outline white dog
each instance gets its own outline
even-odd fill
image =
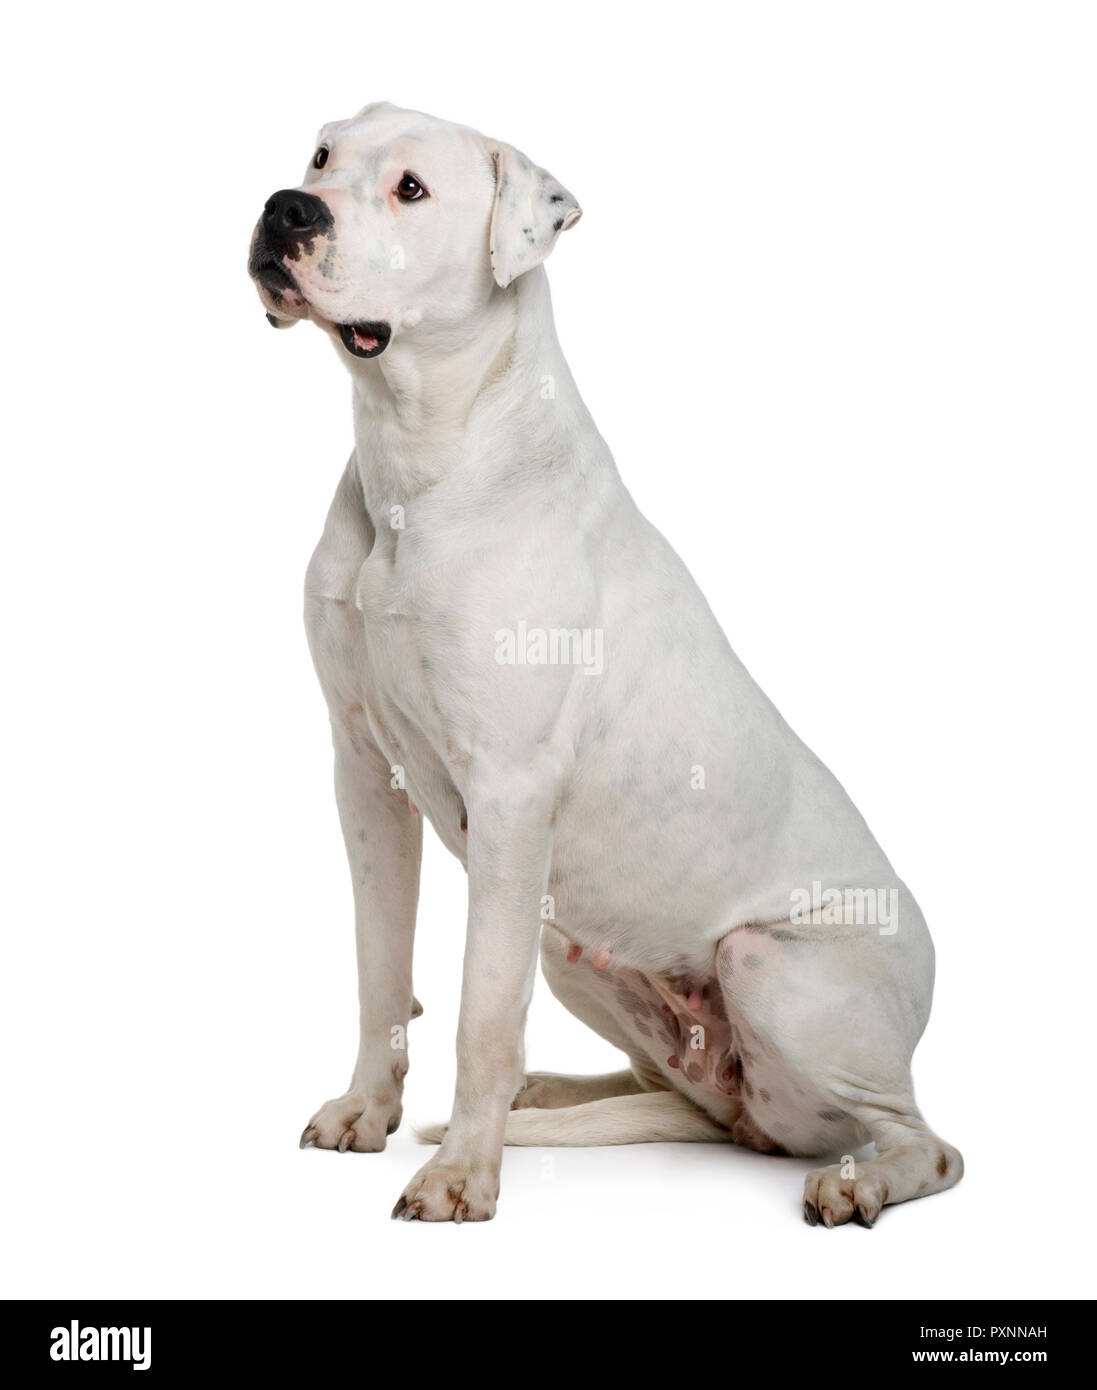
[[[791,731],[739,662],[681,560],[636,509],[578,393],[556,340],[543,261],[581,212],[570,192],[511,146],[425,115],[378,103],[322,130],[303,185],[271,196],[254,234],[249,269],[275,327],[308,317],[328,332],[352,377],[356,442],[306,577],[307,632],[333,726],[338,804],[353,877],[360,984],[360,1045],[350,1089],[311,1118],[301,1144],[375,1153],[400,1123],[408,1022],[419,1010],[411,986],[423,814],[468,871],[469,899],[455,1103],[437,1153],[409,1182],[392,1214],[427,1220],[488,1220],[495,1211],[503,1146],[730,1139],[758,1150],[843,1158],[807,1176],[802,1208],[809,1223],[874,1222],[882,1206],[942,1190],[960,1180],[962,1156],[928,1129],[913,1100],[909,1061],[930,1012],[934,951],[919,909],[837,781]],[[523,1031],[540,941],[543,971],[560,1001],[629,1057],[631,1069],[607,1076],[524,1075]],[[877,1156],[855,1163],[849,1152],[871,1140]]]

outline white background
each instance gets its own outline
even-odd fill
[[[1088,754],[1097,238],[1094,9],[1066,3],[591,4],[265,4],[55,6],[10,17],[4,111],[5,496],[0,540],[4,601],[3,1291],[14,1296],[902,1297],[1092,1295],[1093,873]],[[330,741],[300,622],[302,573],[352,442],[347,375],[314,327],[271,333],[244,270],[249,233],[269,192],[300,181],[319,125],[380,97],[456,119],[512,141],[565,182],[586,212],[549,262],[560,335],[580,386],[639,503],[685,556],[746,664],[797,730],[841,777],[926,911],[939,951],[935,1012],[915,1062],[919,1098],[932,1124],[965,1152],[969,1175],[954,1192],[886,1211],[874,1231],[808,1229],[798,1217],[803,1164],[711,1145],[506,1153],[499,1216],[488,1226],[406,1226],[387,1214],[422,1159],[406,1122],[444,1117],[451,1099],[464,877],[432,839],[425,858],[415,981],[426,1015],[412,1026],[405,1126],[379,1157],[297,1151],[301,1125],[349,1080],[357,1029],[350,891],[330,788]],[[530,1067],[596,1072],[621,1061],[540,984],[527,1033]]]

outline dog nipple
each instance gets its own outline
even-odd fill
[[[418,807],[414,803],[409,800],[409,805],[410,809],[413,814],[419,814]]]
[[[566,953],[566,959],[568,963],[573,964],[578,962],[582,954],[582,947],[576,943],[569,943]]]
[[[672,1055],[667,1058],[667,1066],[673,1069],[680,1069],[680,1062],[677,1055]]]
[[[611,959],[611,951],[607,949],[602,949],[594,956],[592,964],[596,970],[604,970],[608,966]]]
[[[701,1007],[703,1003],[703,995],[701,991],[695,988],[688,996],[686,1002],[686,1008],[695,1014]]]

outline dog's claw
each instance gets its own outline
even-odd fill
[[[399,1219],[402,1215],[408,1204],[405,1196],[401,1196],[397,1203],[394,1207],[391,1214],[391,1219]]]
[[[875,1217],[870,1219],[864,1206],[858,1205],[855,1212],[855,1217],[859,1223],[869,1230],[873,1228],[875,1221]]]
[[[812,1202],[808,1201],[804,1203],[804,1217],[808,1224],[813,1227],[817,1225],[819,1220],[819,1214],[817,1209]]]
[[[338,1153],[345,1153],[356,1135],[354,1129],[347,1129],[343,1134],[340,1139],[337,1146]]]
[[[310,1125],[306,1126],[300,1137],[299,1148],[303,1149],[315,1145],[315,1140],[319,1133],[318,1129]]]

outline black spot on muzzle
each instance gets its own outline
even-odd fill
[[[288,289],[296,289],[295,279],[282,263],[286,259],[297,262],[304,252],[311,252],[316,236],[334,236],[334,222],[330,209],[318,196],[298,190],[280,190],[268,199],[258,225],[249,260],[249,275],[276,297]]]

